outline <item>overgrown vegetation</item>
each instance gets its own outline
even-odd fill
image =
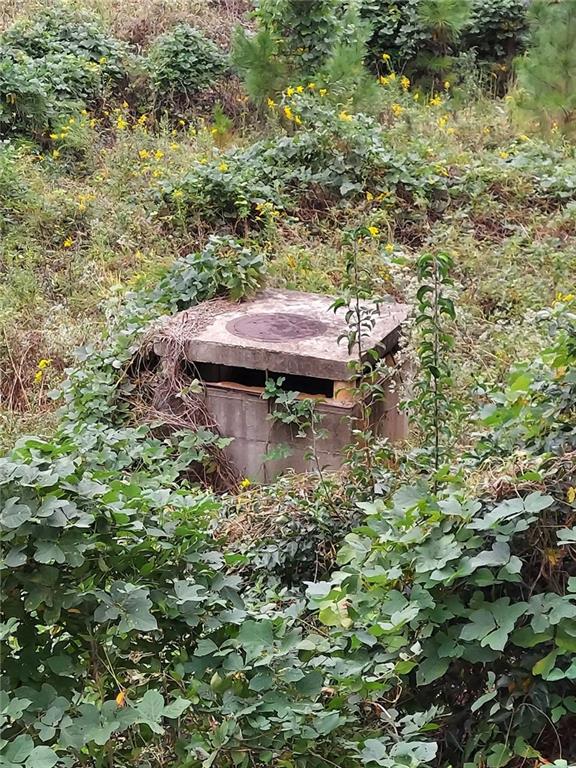
[[[1,415],[6,456],[0,459],[1,606],[0,765],[10,768],[164,768],[257,767],[510,768],[576,765],[576,297],[576,174],[570,76],[574,2],[534,4],[530,38],[525,3],[507,0],[468,4],[425,0],[303,3],[295,0],[262,0],[251,17],[241,3],[141,7],[130,25],[120,8],[106,0],[101,14],[49,3],[38,16],[24,6],[17,21],[2,19],[0,77],[0,229]],[[414,308],[400,356],[410,374],[401,393],[412,420],[409,440],[392,446],[359,424],[341,471],[282,476],[266,487],[237,475],[224,487],[216,464],[229,441],[210,425],[161,427],[147,406],[156,363],[149,341],[161,318],[209,300],[246,299],[264,284],[331,294],[349,319],[348,344],[359,352],[374,316],[360,304],[366,298],[407,300]],[[270,380],[263,394],[275,401],[275,415],[308,435],[319,429],[312,404]],[[357,363],[360,391],[370,404],[383,395],[375,372]],[[185,372],[177,381],[183,402],[193,404],[199,383]],[[515,83],[511,57],[525,48]],[[211,41],[214,13],[223,26]]]

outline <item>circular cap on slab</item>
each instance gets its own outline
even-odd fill
[[[315,337],[324,333],[327,327],[326,323],[303,315],[284,313],[258,313],[236,318],[228,322],[226,326],[227,330],[234,335],[242,338],[260,341],[274,341],[285,342]]]

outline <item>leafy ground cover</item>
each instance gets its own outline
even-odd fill
[[[234,77],[220,91],[204,78],[201,93],[177,41],[205,40],[187,26],[197,22],[197,8],[183,4],[162,15],[146,4],[127,18],[107,3],[101,20],[80,16],[85,43],[69,51],[60,26],[25,9],[17,28],[7,14],[2,44],[10,47],[9,66],[37,68],[34,120],[4,99],[0,161],[2,443],[7,455],[0,460],[2,559],[0,766],[178,766],[387,767],[575,765],[576,534],[576,353],[576,156],[559,125],[532,122],[516,109],[516,93],[494,98],[481,89],[484,66],[438,81],[437,73],[414,82],[382,51],[368,88],[346,99],[340,86],[303,76],[253,106]],[[191,462],[210,464],[215,438],[210,432],[164,435],[139,420],[133,406],[140,341],[155,319],[214,297],[248,295],[264,283],[332,294],[346,302],[357,292],[406,300],[416,309],[404,352],[416,373],[406,394],[413,418],[409,442],[393,448],[362,434],[341,474],[304,478],[288,475],[265,489],[244,481],[234,493],[219,495],[189,475]],[[203,77],[223,71],[232,28],[246,9],[238,2],[199,17],[223,20],[215,40],[196,50]],[[98,79],[43,81],[48,56],[76,74],[81,59]],[[294,49],[313,46],[313,26],[287,39],[282,55],[293,66]],[[329,3],[320,22],[329,48],[309,51],[313,60],[333,57],[339,26],[325,29]],[[73,88],[73,98],[59,111],[58,88]],[[457,55],[456,36],[443,53]],[[117,52],[117,77],[107,72]]]

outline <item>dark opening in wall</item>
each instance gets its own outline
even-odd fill
[[[284,378],[281,388],[287,391],[295,391],[309,395],[319,395],[329,398],[334,398],[334,384],[333,380],[314,377],[300,376],[269,371],[228,366],[210,363],[198,363],[185,363],[184,370],[190,377],[198,379],[206,383],[228,383],[264,389],[266,380],[270,378],[276,381],[280,378]]]

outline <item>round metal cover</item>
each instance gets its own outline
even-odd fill
[[[231,320],[226,325],[227,330],[234,335],[243,338],[260,341],[289,341],[310,338],[320,335],[326,330],[327,325],[321,321],[303,315],[283,313],[261,313],[249,315]]]

